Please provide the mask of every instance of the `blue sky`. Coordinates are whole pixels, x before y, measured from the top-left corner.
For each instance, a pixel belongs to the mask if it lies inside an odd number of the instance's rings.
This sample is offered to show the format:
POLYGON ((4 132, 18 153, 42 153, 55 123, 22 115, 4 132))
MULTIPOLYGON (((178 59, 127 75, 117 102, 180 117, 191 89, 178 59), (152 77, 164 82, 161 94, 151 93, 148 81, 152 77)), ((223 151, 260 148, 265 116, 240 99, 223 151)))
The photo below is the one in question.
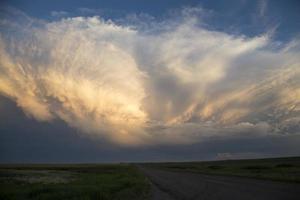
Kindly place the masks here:
POLYGON ((30 16, 44 19, 53 20, 53 11, 59 12, 63 11, 68 13, 63 17, 70 16, 88 16, 99 15, 104 18, 111 19, 121 18, 131 14, 147 14, 154 17, 159 20, 168 16, 170 12, 181 9, 184 7, 201 7, 211 14, 205 18, 207 24, 212 28, 224 31, 236 33, 240 33, 251 36, 262 33, 271 29, 276 28, 275 38, 279 40, 287 40, 298 35, 300 28, 299 12, 300 10, 300 2, 296 0, 233 0, 222 1, 214 0, 166 0, 162 1, 156 0, 148 0, 144 1, 136 0, 129 0, 125 1, 119 0, 107 0, 109 1, 99 0, 76 1, 70 0, 55 0, 51 1, 43 0, 13 0, 5 1, 1 2, 3 6, 11 6, 21 10, 30 16), (80 9, 88 9, 95 10, 95 12, 80 12, 80 9))
POLYGON ((0 8, 0 162, 104 162, 137 161, 206 160, 228 158, 249 158, 300 155, 300 142, 300 5, 299 1, 244 0, 162 1, 57 1, 11 0, 1 2, 0 8))

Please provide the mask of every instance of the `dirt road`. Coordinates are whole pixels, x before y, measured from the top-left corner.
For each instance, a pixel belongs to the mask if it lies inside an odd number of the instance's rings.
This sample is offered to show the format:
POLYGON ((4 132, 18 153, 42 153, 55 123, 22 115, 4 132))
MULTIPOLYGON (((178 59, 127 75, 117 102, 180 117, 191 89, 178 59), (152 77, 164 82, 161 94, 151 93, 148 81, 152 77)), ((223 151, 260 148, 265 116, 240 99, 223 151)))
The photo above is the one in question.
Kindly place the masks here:
POLYGON ((139 166, 140 170, 148 177, 152 184, 152 199, 157 200, 270 200, 300 200, 300 184, 294 184, 261 180, 246 178, 222 176, 205 175, 192 173, 165 171, 142 166, 139 166))

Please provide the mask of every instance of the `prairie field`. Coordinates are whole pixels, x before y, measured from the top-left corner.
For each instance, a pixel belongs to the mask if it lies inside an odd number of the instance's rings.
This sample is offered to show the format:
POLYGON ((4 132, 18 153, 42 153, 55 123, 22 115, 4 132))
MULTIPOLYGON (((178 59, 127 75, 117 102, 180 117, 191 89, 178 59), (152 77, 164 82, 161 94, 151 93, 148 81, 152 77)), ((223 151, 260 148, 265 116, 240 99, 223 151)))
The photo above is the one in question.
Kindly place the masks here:
POLYGON ((82 199, 86 200, 93 199, 109 200, 116 199, 128 199, 132 200, 139 199, 148 199, 149 185, 145 178, 134 166, 126 164, 105 164, 71 165, 48 165, 2 165, 0 169, 0 199, 4 200, 25 199, 37 199, 41 200, 52 199, 82 199))
MULTIPOLYGON (((160 187, 160 184, 164 184, 164 175, 171 175, 165 180, 174 179, 172 187, 163 187, 163 191, 169 191, 170 188, 177 186, 181 182, 175 178, 180 175, 180 180, 193 174, 193 178, 199 177, 199 180, 194 180, 196 185, 206 180, 206 175, 211 178, 223 181, 223 177, 227 180, 238 180, 245 184, 242 179, 237 179, 234 177, 241 177, 254 178, 253 181, 259 183, 260 179, 265 180, 269 180, 277 182, 284 182, 279 184, 291 184, 298 185, 300 182, 300 157, 289 157, 285 158, 275 158, 261 159, 239 160, 206 161, 184 162, 134 163, 110 164, 12 164, 4 164, 0 165, 0 200, 34 199, 45 200, 51 199, 102 200, 145 200, 152 199, 155 194, 152 187, 160 187), (153 176, 159 179, 157 184, 153 176)), ((217 186, 212 188, 218 189, 217 186)))

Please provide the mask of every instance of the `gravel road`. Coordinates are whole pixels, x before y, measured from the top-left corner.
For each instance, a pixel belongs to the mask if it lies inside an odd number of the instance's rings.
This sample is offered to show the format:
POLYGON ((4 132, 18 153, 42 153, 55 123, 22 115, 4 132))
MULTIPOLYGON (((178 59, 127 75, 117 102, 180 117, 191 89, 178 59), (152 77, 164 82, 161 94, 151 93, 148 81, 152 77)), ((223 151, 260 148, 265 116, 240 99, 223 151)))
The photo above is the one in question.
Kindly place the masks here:
POLYGON ((277 182, 245 178, 225 176, 219 176, 207 175, 183 172, 177 172, 154 169, 149 167, 139 166, 140 170, 148 177, 152 185, 152 199, 157 200, 300 200, 300 184, 277 182))

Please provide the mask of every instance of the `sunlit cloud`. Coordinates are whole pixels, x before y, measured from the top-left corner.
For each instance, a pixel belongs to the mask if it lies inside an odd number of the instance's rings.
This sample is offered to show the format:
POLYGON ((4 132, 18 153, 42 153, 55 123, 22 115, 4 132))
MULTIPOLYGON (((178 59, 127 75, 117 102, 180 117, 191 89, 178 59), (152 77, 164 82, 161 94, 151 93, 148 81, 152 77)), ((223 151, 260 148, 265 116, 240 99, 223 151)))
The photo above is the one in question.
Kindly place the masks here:
MULTIPOLYGON (((223 32, 211 30, 202 24, 194 10, 184 9, 180 19, 155 22, 163 27, 157 29, 152 25, 142 27, 102 19, 101 17, 78 17, 61 19, 49 22, 30 18, 20 21, 8 17, 1 19, 0 56, 0 93, 14 101, 28 116, 40 121, 63 120, 70 126, 79 130, 83 134, 124 145, 155 144, 190 144, 212 137, 254 137, 276 134, 299 134, 300 98, 300 42, 296 39, 288 43, 278 45, 269 33, 250 38, 243 35, 232 35, 223 32)), ((204 12, 201 8, 197 12, 204 12)))

